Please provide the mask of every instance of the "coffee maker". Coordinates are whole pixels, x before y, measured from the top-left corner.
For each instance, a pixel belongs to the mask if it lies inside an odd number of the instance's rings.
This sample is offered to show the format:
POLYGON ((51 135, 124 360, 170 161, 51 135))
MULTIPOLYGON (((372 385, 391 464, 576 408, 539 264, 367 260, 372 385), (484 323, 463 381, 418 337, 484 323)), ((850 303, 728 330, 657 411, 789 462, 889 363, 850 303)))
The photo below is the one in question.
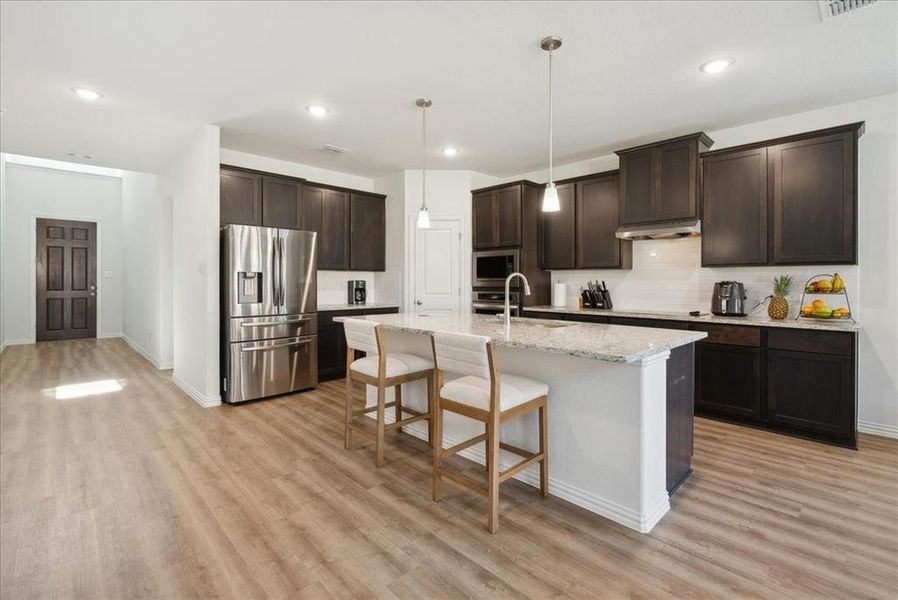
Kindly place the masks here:
POLYGON ((366 280, 348 280, 348 304, 353 305, 362 305, 366 304, 367 295, 366 290, 366 280))

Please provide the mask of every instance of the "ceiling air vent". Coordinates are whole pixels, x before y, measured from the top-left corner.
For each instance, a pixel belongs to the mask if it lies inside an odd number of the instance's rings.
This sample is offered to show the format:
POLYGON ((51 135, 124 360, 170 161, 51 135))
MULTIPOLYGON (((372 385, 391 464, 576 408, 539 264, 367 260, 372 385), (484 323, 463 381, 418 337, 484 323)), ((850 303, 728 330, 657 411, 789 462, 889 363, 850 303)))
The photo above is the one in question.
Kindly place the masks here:
POLYGON ((336 155, 340 155, 346 153, 350 151, 349 149, 337 146, 330 144, 326 144, 318 148, 319 151, 336 155))
POLYGON ((818 0, 818 4, 821 20, 825 21, 830 18, 840 16, 876 2, 878 0, 818 0))

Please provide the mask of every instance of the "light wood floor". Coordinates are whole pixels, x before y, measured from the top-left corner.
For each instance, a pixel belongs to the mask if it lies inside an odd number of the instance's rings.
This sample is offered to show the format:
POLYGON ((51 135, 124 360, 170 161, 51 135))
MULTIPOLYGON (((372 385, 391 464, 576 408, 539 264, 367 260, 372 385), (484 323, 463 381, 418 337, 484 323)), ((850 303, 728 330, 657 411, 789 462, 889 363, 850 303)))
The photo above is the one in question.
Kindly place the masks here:
POLYGON ((12 347, 0 354, 0 591, 2 598, 62 597, 385 598, 658 598, 897 598, 898 582, 898 441, 863 435, 857 452, 698 419, 694 473, 672 500, 673 508, 651 534, 641 535, 557 499, 541 499, 533 489, 516 481, 503 486, 501 526, 496 536, 485 532, 485 499, 447 483, 444 502, 431 502, 427 445, 404 434, 387 446, 387 466, 375 472, 370 442, 359 435, 353 452, 342 450, 342 382, 328 383, 314 392, 236 407, 201 408, 119 340, 90 340, 12 347), (56 385, 115 378, 125 386, 121 392, 58 401, 51 392, 56 385))

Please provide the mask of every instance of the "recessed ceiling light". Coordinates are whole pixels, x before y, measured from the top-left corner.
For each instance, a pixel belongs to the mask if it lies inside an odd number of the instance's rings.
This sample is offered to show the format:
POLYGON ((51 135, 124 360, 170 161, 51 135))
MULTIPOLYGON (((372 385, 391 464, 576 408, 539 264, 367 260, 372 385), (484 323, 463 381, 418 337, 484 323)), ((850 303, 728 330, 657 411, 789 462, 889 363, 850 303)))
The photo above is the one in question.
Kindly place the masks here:
POLYGON ((442 154, 447 157, 454 157, 459 153, 458 149, 457 149, 453 147, 447 147, 442 149, 442 154))
POLYGON ((320 105, 309 105, 305 108, 311 115, 317 118, 321 118, 325 116, 329 113, 329 109, 324 106, 320 105))
POLYGON ((735 61, 735 59, 731 57, 722 57, 709 60, 703 63, 699 66, 699 70, 707 74, 718 74, 722 72, 732 65, 735 61))
POLYGON ((99 99, 104 96, 99 92, 88 88, 80 87, 75 87, 70 90, 80 98, 84 100, 90 101, 94 101, 99 99))

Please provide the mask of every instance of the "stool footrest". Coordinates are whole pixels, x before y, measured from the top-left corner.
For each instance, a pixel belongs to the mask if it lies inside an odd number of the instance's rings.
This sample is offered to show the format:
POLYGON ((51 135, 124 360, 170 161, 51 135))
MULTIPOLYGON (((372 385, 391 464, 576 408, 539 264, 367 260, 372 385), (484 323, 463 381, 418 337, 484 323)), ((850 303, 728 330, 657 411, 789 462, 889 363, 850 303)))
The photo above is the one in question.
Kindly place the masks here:
POLYGON ((506 470, 500 473, 498 478, 500 483, 504 482, 525 469, 531 465, 539 462, 545 458, 545 453, 538 453, 520 462, 506 470))
POLYGON ((503 450, 529 459, 535 456, 537 454, 512 445, 500 442, 499 447, 503 450))
POLYGON ((489 493, 488 487, 473 479, 455 472, 447 470, 442 467, 436 467, 440 475, 449 479, 456 483, 487 497, 489 493))
MULTIPOLYGON (((376 412, 377 408, 377 404, 363 409, 354 410, 353 413, 354 416, 359 415, 370 413, 372 412, 376 412)), ((391 402, 384 405, 384 409, 392 407, 396 405, 395 401, 391 402)))
POLYGON ((419 413, 414 416, 397 421, 394 422, 385 426, 385 430, 391 430, 396 429, 409 424, 422 420, 429 419, 430 415, 427 413, 419 413))
POLYGON ((450 447, 442 451, 442 456, 445 457, 452 455, 460 451, 470 447, 478 443, 486 441, 487 437, 485 433, 450 447))

